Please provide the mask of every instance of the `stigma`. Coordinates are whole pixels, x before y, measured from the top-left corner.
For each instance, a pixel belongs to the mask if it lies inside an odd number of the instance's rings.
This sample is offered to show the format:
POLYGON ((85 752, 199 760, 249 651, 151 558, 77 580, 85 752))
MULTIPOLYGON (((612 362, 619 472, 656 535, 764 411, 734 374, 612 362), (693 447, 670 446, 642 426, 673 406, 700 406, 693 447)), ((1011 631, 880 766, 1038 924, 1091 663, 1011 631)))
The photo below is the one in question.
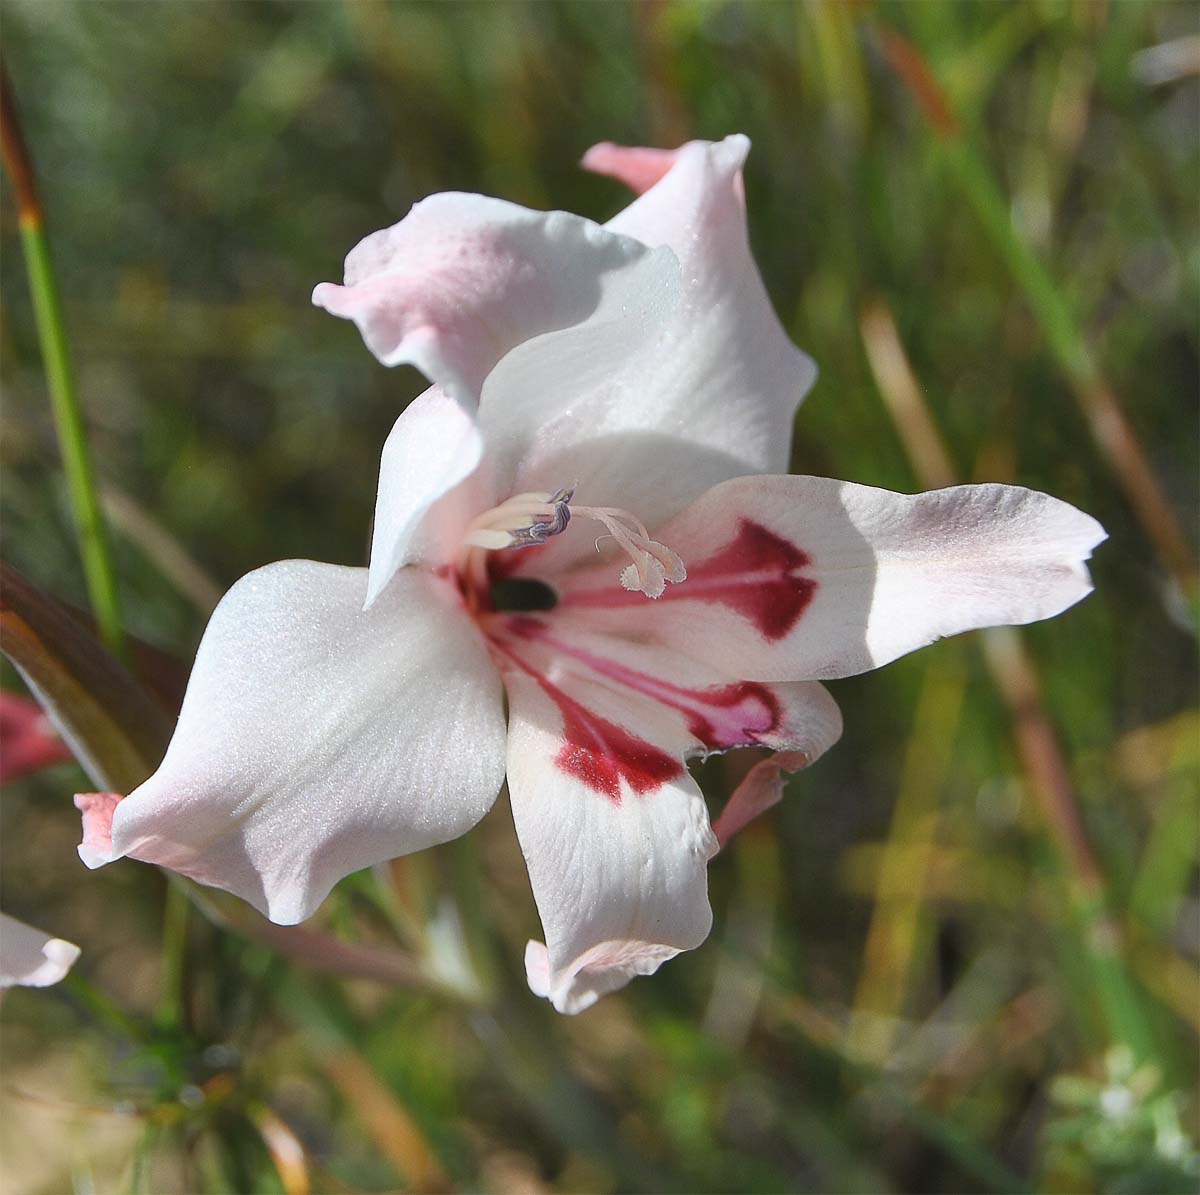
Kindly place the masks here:
POLYGON ((534 492, 518 494, 474 519, 467 529, 463 543, 468 571, 476 571, 482 552, 536 547, 565 532, 573 517, 599 522, 606 529, 596 542, 597 551, 604 540, 611 538, 631 562, 623 568, 619 580, 624 588, 654 598, 661 596, 667 584, 682 582, 687 576, 685 564, 673 550, 650 537, 648 530, 634 515, 618 508, 573 505, 574 486, 547 493, 534 492))

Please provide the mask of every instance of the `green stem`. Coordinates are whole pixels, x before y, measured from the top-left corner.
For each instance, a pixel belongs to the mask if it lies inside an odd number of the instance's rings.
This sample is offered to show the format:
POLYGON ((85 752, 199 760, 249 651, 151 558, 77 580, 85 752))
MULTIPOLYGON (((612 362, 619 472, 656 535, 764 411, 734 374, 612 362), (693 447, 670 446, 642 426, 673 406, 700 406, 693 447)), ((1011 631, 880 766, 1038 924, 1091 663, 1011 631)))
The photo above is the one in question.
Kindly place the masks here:
POLYGON ((1009 205, 995 182, 987 165, 963 137, 939 143, 944 161, 995 249, 1007 266, 1033 312, 1056 359, 1074 385, 1091 388, 1099 381, 1100 373, 1071 310, 1046 268, 1014 228, 1009 205))
POLYGON ((1045 265, 1014 227, 1008 203, 986 162, 964 135, 939 142, 946 167, 1025 299, 1069 383, 1092 436, 1119 481, 1148 536, 1185 595, 1195 595, 1198 587, 1195 557, 1149 459, 1123 409, 1105 379, 1064 294, 1045 265))
POLYGON ((2 93, 3 157, 17 197, 20 235, 47 384, 90 601, 103 640, 115 654, 124 655, 124 642, 115 574, 96 484, 70 356, 59 292, 31 161, 21 131, 8 78, 5 72, 0 87, 2 93))
POLYGON ((882 30, 884 52, 923 110, 947 171, 1025 299, 1054 356, 1067 379, 1093 439, 1125 493, 1146 534, 1184 595, 1194 600, 1200 591, 1200 580, 1195 553, 1137 435, 1089 347, 1081 327, 1063 291, 1051 272, 1013 225, 1008 201, 987 161, 957 119, 940 84, 918 47, 893 30, 882 30))

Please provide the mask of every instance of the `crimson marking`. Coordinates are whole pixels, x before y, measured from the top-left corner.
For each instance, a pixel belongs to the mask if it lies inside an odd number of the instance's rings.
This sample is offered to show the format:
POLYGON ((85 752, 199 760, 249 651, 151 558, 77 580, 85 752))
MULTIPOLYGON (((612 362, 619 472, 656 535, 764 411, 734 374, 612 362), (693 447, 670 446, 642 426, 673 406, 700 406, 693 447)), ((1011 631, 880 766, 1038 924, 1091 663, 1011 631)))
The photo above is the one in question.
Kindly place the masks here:
POLYGON ((693 689, 676 685, 649 674, 631 668, 566 641, 553 634, 548 624, 531 617, 514 616, 503 620, 507 630, 520 638, 539 641, 552 650, 578 659, 594 671, 685 714, 690 732, 711 751, 760 744, 764 736, 779 727, 781 713, 778 698, 768 686, 753 682, 744 682, 693 689))
POLYGON ((623 778, 636 795, 643 795, 682 775, 683 769, 680 761, 614 723, 589 710, 508 649, 493 640, 493 645, 534 680, 558 707, 563 721, 564 744, 553 761, 560 769, 619 805, 621 801, 620 782, 623 778))
MULTIPOLYGON (((668 587, 656 602, 683 601, 718 602, 731 608, 751 622, 767 640, 775 641, 787 635, 803 615, 818 587, 818 582, 800 572, 812 563, 810 556, 794 544, 752 520, 741 518, 734 538, 717 553, 689 569, 686 581, 668 587)), ((609 608, 641 605, 648 600, 642 594, 615 588, 568 593, 561 599, 560 606, 609 608)))
POLYGON ((740 682, 726 686, 695 691, 696 698, 704 705, 723 711, 715 720, 700 710, 688 711, 690 732, 710 750, 756 745, 762 742, 762 735, 775 729, 779 724, 780 712, 778 700, 767 686, 753 682, 740 682))

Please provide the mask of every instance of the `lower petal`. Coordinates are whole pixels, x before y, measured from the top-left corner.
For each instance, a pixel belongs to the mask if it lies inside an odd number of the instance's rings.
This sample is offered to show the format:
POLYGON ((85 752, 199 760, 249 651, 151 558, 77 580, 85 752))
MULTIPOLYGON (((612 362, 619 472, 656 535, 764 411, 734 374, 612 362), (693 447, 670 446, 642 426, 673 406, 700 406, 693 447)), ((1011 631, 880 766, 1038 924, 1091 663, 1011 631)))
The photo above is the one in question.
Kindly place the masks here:
MULTIPOLYGON (((544 615, 493 615, 487 621, 488 632, 502 648, 514 652, 573 691, 615 690, 644 719, 653 719, 670 750, 685 757, 718 753, 741 747, 758 747, 803 754, 811 764, 838 741, 843 721, 836 703, 821 683, 800 681, 771 684, 740 679, 736 671, 720 671, 710 660, 692 656, 638 632, 632 616, 625 625, 599 631, 567 612, 544 615)), ((644 607, 653 604, 640 594, 644 607)))
MULTIPOLYGON (((308 917, 338 880, 353 871, 458 836, 480 819, 495 799, 503 774, 505 732, 499 676, 451 587, 417 570, 404 569, 370 610, 363 611, 366 571, 288 560, 243 577, 218 606, 201 643, 174 737, 156 774, 111 810, 111 858, 126 855, 172 868, 198 881, 237 893, 280 924, 308 917)), ((85 847, 102 837, 102 826, 88 833, 88 813, 99 823, 107 809, 94 805, 85 811, 85 847)))
POLYGON ((702 796, 682 764, 682 755, 663 743, 674 733, 652 710, 594 688, 585 694, 527 666, 513 665, 504 672, 510 705, 508 776, 513 813, 547 942, 529 944, 526 959, 530 987, 564 1013, 580 1012, 636 975, 650 974, 670 957, 701 944, 712 926, 706 879, 707 861, 717 849, 702 796))

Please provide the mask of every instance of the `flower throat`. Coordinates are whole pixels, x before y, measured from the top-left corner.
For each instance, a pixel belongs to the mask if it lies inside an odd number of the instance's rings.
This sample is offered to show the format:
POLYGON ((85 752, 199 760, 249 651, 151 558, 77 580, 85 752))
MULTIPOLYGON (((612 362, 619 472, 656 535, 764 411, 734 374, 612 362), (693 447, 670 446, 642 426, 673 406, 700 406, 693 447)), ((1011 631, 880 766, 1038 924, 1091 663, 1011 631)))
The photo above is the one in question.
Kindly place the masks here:
MULTIPOLYGON (((519 494, 479 516, 466 528, 459 570, 470 583, 483 582, 487 573, 484 557, 487 552, 540 546, 566 530, 573 517, 600 522, 607 531, 596 542, 597 550, 602 540, 611 537, 631 560, 620 573, 620 584, 627 590, 642 593, 651 598, 660 597, 668 583, 682 582, 688 574, 681 558, 667 546, 651 538, 645 525, 629 512, 616 508, 573 505, 574 487, 565 487, 551 494, 535 492, 519 494)), ((512 606, 508 600, 547 601, 545 595, 535 595, 533 590, 499 594, 505 609, 549 609, 554 605, 553 591, 540 582, 534 583, 551 594, 550 605, 512 606)), ((510 580, 492 587, 493 600, 497 597, 496 589, 514 583, 510 580)))

